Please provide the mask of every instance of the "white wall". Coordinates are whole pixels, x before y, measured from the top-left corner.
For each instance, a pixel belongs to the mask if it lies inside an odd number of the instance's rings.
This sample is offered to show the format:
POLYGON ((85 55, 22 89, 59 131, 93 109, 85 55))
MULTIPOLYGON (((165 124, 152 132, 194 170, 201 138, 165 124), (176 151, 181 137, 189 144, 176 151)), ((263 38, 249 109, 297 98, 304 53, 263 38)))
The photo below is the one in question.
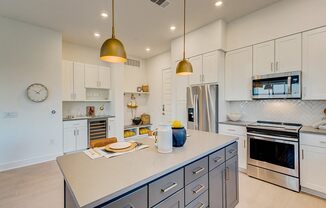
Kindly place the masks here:
POLYGON ((270 6, 231 22, 227 26, 227 49, 231 50, 277 38, 285 36, 318 27, 326 25, 326 14, 325 10, 326 6, 326 0, 284 0, 270 6))
POLYGON ((136 58, 127 57, 134 60, 139 60, 141 64, 141 66, 140 67, 130 66, 126 65, 124 71, 125 82, 124 85, 124 91, 127 92, 135 92, 137 91, 137 87, 147 84, 147 76, 146 71, 143 60, 136 58))
POLYGON ((61 58, 62 54, 61 43, 61 33, 28 24, 0 17, 0 93, 1 98, 0 104, 0 171, 3 170, 53 159, 57 156, 62 154, 63 150, 62 135, 61 76, 61 58), (49 97, 44 103, 34 103, 29 100, 26 95, 26 88, 33 83, 43 83, 49 90, 49 97), (13 112, 18 115, 14 118, 5 118, 5 112, 13 112), (51 114, 52 109, 56 111, 56 114, 51 114))

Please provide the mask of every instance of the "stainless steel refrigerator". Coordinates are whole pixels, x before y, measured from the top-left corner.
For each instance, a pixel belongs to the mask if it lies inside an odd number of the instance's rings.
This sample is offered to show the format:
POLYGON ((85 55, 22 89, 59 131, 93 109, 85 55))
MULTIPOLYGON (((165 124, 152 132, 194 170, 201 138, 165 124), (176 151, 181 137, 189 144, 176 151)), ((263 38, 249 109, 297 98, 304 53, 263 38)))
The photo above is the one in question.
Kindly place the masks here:
POLYGON ((206 84, 208 85, 204 85, 192 86, 187 88, 187 109, 188 115, 187 128, 197 130, 218 133, 218 85, 210 85, 206 84))

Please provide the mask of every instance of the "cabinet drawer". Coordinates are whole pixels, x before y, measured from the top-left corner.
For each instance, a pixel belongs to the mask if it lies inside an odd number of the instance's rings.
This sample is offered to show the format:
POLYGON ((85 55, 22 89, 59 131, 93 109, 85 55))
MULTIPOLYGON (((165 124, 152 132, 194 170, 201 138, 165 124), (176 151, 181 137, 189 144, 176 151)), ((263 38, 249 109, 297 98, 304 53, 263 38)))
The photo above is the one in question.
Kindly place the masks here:
POLYGON ((75 121, 64 121, 63 123, 63 127, 66 128, 81 127, 87 127, 87 120, 79 120, 75 121))
POLYGON ((224 162, 225 162, 225 150, 223 147, 223 149, 216 151, 218 152, 213 153, 210 155, 209 156, 209 169, 210 171, 224 162))
POLYGON ((154 207, 152 208, 184 208, 184 189, 181 190, 168 198, 160 203, 154 207))
POLYGON ((300 136, 300 141, 301 145, 315 146, 316 147, 326 148, 326 135, 322 135, 312 134, 301 133, 300 136))
POLYGON ((185 203, 188 204, 205 192, 207 189, 208 191, 208 174, 205 174, 205 175, 201 177, 185 187, 185 203))
POLYGON ((121 198, 116 201, 109 204, 105 206, 102 207, 105 208, 142 208, 147 207, 147 186, 144 187, 128 195, 121 198))
POLYGON ((205 157, 191 164, 186 166, 185 169, 185 183, 186 185, 190 183, 195 180, 204 175, 208 172, 208 157, 205 157))
POLYGON ((186 208, 204 208, 208 207, 209 203, 208 202, 208 191, 207 191, 204 193, 188 205, 187 204, 186 208))
POLYGON ((236 154, 237 156, 238 148, 237 142, 234 143, 226 147, 226 160, 227 160, 235 156, 236 154))
POLYGON ((246 135, 246 127, 242 126, 230 125, 223 124, 219 124, 219 131, 221 134, 238 135, 242 136, 246 135))
POLYGON ((160 179, 149 184, 149 203, 150 207, 154 206, 154 205, 163 200, 184 187, 184 170, 180 169, 168 175, 163 177, 160 179))

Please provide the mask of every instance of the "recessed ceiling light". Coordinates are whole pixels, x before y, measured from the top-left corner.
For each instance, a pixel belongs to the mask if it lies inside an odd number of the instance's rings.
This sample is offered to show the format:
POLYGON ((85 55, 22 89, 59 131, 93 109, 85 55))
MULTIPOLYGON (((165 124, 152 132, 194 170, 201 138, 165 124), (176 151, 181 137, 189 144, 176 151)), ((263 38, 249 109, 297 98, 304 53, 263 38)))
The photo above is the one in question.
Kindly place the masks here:
POLYGON ((148 52, 152 49, 149 48, 144 49, 148 52))
POLYGON ((223 2, 221 1, 217 1, 215 4, 216 7, 219 7, 223 5, 223 2))
POLYGON ((98 38, 101 36, 100 33, 95 32, 94 35, 97 39, 98 38))
POLYGON ((104 11, 102 12, 101 13, 101 17, 106 18, 108 18, 108 13, 104 11))
POLYGON ((170 30, 173 31, 175 31, 176 30, 176 26, 170 26, 170 30))

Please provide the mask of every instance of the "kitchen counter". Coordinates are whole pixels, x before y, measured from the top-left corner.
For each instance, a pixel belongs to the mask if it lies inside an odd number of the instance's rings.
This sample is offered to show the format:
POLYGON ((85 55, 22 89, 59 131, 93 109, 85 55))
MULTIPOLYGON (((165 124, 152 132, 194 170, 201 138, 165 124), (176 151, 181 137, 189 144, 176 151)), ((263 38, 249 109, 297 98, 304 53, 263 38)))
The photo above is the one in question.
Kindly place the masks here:
POLYGON ((130 153, 120 156, 108 159, 107 158, 91 159, 83 153, 78 153, 61 156, 57 158, 57 162, 63 174, 67 186, 73 195, 74 201, 81 207, 93 207, 116 198, 159 178, 160 177, 201 158, 208 155, 213 152, 235 142, 238 138, 234 136, 228 136, 198 131, 188 130, 189 136, 184 147, 180 148, 175 148, 171 154, 162 154, 158 153, 154 145, 154 141, 148 138, 139 140, 144 143, 150 145, 150 148, 130 153))
POLYGON ((242 126, 246 126, 252 123, 253 123, 255 122, 245 121, 228 121, 230 120, 227 121, 219 122, 219 124, 233 125, 242 126))
POLYGON ((326 130, 316 129, 311 126, 303 126, 300 131, 300 133, 309 133, 313 134, 326 135, 326 130))
POLYGON ((116 116, 107 115, 104 115, 100 116, 92 116, 94 117, 86 116, 79 117, 69 118, 63 118, 63 121, 67 121, 82 120, 87 120, 94 119, 109 118, 113 118, 116 116))

